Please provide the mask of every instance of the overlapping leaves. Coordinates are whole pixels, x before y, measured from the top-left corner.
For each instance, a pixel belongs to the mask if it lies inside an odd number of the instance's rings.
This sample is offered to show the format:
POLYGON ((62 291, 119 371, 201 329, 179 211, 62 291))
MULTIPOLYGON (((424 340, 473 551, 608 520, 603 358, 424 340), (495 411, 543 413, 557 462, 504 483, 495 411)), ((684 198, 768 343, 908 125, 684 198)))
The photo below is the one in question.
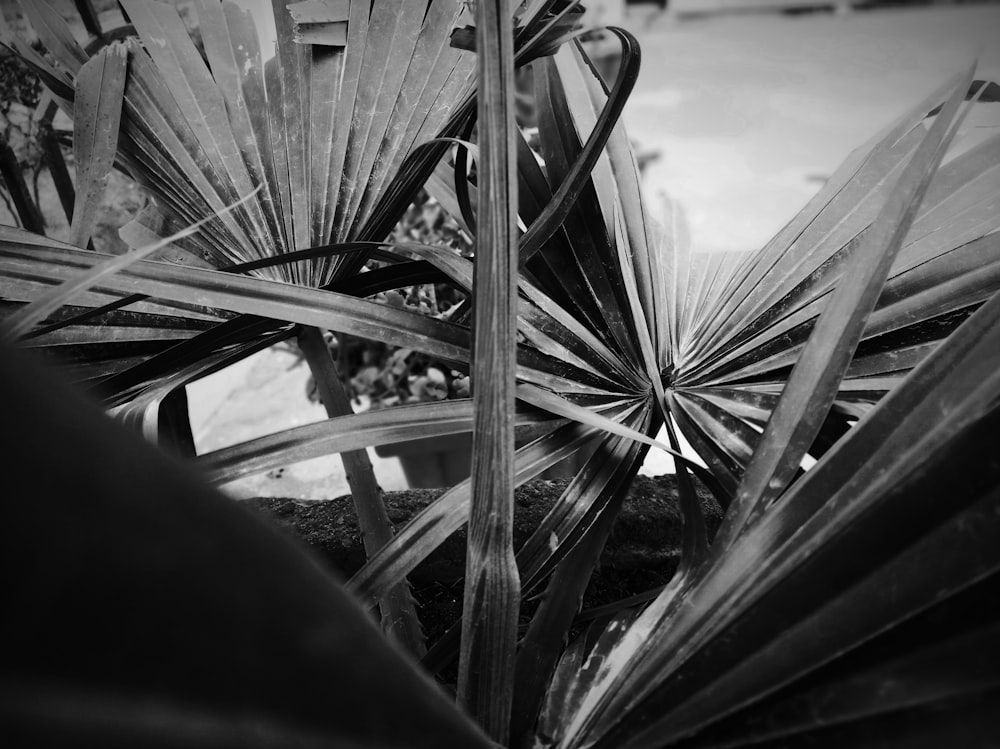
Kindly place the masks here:
MULTIPOLYGON (((952 158, 945 153, 970 83, 968 77, 935 94, 851 157, 810 204, 761 250, 739 256, 692 253, 678 217, 660 232, 647 217, 627 136, 616 120, 639 63, 634 40, 621 32, 625 58, 610 95, 578 46, 532 62, 539 135, 537 151, 522 142, 518 159, 522 253, 518 326, 519 397, 569 420, 517 452, 514 481, 522 483, 586 444, 595 452, 516 557, 524 591, 550 586, 519 654, 514 734, 561 746, 737 745, 742 741, 821 740, 831 728, 861 737, 904 710, 928 724, 934 711, 983 717, 977 706, 999 687, 967 657, 996 631, 993 618, 963 624, 976 596, 997 587, 997 463, 981 447, 996 422, 998 343, 1000 138, 993 137, 952 158), (685 556, 675 579, 640 615, 624 611, 598 635, 561 647, 625 489, 662 424, 674 449, 682 433, 710 470, 690 466, 730 510, 721 536, 707 551, 697 503, 685 498, 685 556), (881 695, 864 705, 848 700, 817 717, 815 705, 852 687, 881 695), (947 461, 958 461, 960 500, 941 503, 947 461), (964 656, 948 681, 933 681, 931 668, 949 653, 964 656), (871 653, 892 630, 909 639, 883 658, 871 653), (879 692, 877 684, 903 673, 912 691, 879 692), (897 520, 920 508, 919 524, 897 520), (807 454, 820 462, 802 474, 807 454), (933 571, 923 560, 945 558, 933 571)), ((284 95, 302 90, 306 65, 342 65, 350 87, 373 57, 351 58, 351 42, 378 44, 371 28, 401 32, 407 13, 390 20, 376 1, 366 19, 355 2, 347 21, 347 54, 290 46, 291 20, 280 17, 277 63, 256 73, 268 104, 245 113, 266 120, 272 152, 260 170, 271 197, 199 234, 196 251, 230 265, 236 247, 248 258, 349 239, 380 239, 390 213, 378 196, 392 169, 379 178, 371 132, 405 133, 395 159, 433 131, 448 134, 448 119, 427 130, 354 115, 302 119, 318 100, 284 95), (317 179, 304 178, 305 122, 355 145, 331 152, 317 179), (279 162, 288 178, 270 180, 265 166, 279 162)), ((141 260, 90 292, 92 303, 137 294, 244 315, 196 336, 194 344, 105 380, 128 413, 145 413, 153 396, 281 336, 291 323, 327 327, 414 347, 458 364, 469 361, 469 329, 356 300, 378 286, 349 277, 357 258, 300 263, 274 273, 324 290, 141 260)), ((203 119, 180 127, 162 162, 131 165, 148 171, 168 224, 202 217, 240 197, 254 153, 217 114, 200 100, 209 69, 179 53, 188 45, 156 9, 135 20, 141 34, 170 33, 171 43, 136 66, 133 93, 153 97, 156 71, 172 70, 169 89, 203 119), (192 190, 166 156, 194 160, 208 185, 192 190)), ((453 431, 468 420, 462 404, 398 410, 399 427, 387 416, 346 417, 202 460, 225 477, 312 455, 323 444, 349 450, 385 439, 453 431)), ((467 519, 470 487, 465 481, 422 512, 355 577, 354 591, 368 602, 392 587, 467 519)), ((22 237, 0 248, 5 296, 23 301, 97 259, 95 254, 22 237)), ((401 251, 384 284, 430 268, 468 290, 472 261, 424 248, 401 251)), ((248 88, 217 86, 231 66, 224 40, 245 16, 211 6, 206 46, 217 96, 250 96, 248 88)), ((394 68, 372 91, 347 93, 388 102, 412 73, 394 68)), ((462 174, 457 185, 434 179, 447 205, 465 205, 475 188, 462 174)), ((536 1, 521 19, 557 4, 536 1)))

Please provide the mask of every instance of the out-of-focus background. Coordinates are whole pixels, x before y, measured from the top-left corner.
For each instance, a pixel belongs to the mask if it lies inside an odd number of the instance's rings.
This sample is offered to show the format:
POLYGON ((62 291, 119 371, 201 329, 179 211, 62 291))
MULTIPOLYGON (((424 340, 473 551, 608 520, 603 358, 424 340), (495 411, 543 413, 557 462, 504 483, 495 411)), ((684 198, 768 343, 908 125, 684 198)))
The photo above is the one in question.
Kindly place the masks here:
POLYGON ((670 3, 677 12, 656 12, 653 5, 626 5, 625 26, 639 36, 643 57, 640 80, 624 114, 631 135, 643 148, 658 151, 662 156, 648 167, 646 181, 651 198, 666 190, 684 206, 695 246, 704 250, 744 250, 759 247, 812 196, 847 154, 979 57, 978 77, 996 80, 1000 70, 1000 5, 993 3, 802 3, 789 0, 688 0, 670 3), (814 8, 797 13, 751 8, 814 8), (706 12, 716 6, 744 12, 706 12), (707 9, 702 14, 682 13, 680 9, 707 9))
MULTIPOLYGON (((627 3, 622 0, 590 0, 587 19, 595 25, 620 25, 636 35, 642 46, 642 72, 624 115, 629 133, 645 163, 644 187, 655 216, 668 196, 684 215, 695 251, 751 250, 760 246, 800 209, 848 154, 978 58, 978 78, 1000 80, 1000 4, 993 2, 853 2, 841 0, 677 0, 664 3, 627 3)), ((192 425, 200 453, 284 428, 326 418, 321 406, 305 398, 309 371, 288 348, 264 351, 189 388, 192 425)), ((38 141, 32 94, 19 89, 7 60, 0 58, 0 146, 8 145, 41 209, 47 235, 65 239, 68 229, 38 141)), ((234 483, 229 490, 239 496, 333 497, 349 491, 337 457, 306 462, 234 483)), ((125 250, 116 231, 144 205, 143 193, 122 176, 112 177, 95 246, 111 253, 125 250)), ((396 457, 381 458, 370 451, 383 489, 404 489, 407 481, 396 457)), ((122 23, 116 4, 109 0, 81 0, 90 3, 105 29, 122 23)), ((995 132, 1000 122, 995 112, 966 123, 973 138, 995 132)), ((8 189, 0 184, 0 224, 18 224, 8 189)), ((652 474, 672 471, 672 460, 651 454, 642 472, 652 474)), ((74 3, 66 0, 57 4, 86 36, 74 3)), ((17 7, 5 0, 0 4, 9 25, 19 29, 17 7)), ((192 28, 197 25, 191 2, 178 2, 192 28)), ((606 42, 594 42, 594 54, 613 53, 606 42)))

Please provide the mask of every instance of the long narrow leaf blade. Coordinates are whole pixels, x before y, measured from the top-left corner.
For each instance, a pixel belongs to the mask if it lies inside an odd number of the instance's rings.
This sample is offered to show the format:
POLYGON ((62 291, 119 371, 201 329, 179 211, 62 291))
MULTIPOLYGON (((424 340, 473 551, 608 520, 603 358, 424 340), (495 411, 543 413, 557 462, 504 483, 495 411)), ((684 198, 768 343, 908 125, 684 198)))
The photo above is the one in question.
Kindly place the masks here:
POLYGON ((127 46, 116 43, 108 46, 82 66, 76 78, 76 94, 74 100, 74 154, 77 174, 75 203, 69 241, 73 245, 85 247, 97 223, 98 212, 115 159, 126 79, 127 63, 127 46))
POLYGON ((472 479, 473 490, 469 524, 458 693, 459 700, 494 740, 505 744, 509 733, 520 588, 513 543, 514 438, 513 421, 516 360, 517 261, 517 204, 513 24, 509 1, 475 3, 479 95, 478 106, 480 159, 479 170, 477 253, 474 275, 475 330, 472 369, 474 412, 472 479))
POLYGON ((816 436, 836 395, 839 384, 848 367, 869 315, 874 308, 888 273, 930 181, 955 131, 951 127, 972 77, 972 68, 957 81, 952 95, 906 167, 882 211, 867 234, 865 242, 856 247, 848 270, 816 325, 796 365, 745 473, 733 505, 716 540, 717 548, 726 548, 754 512, 779 495, 791 479, 816 436))
MULTIPOLYGON (((177 240, 195 233, 199 227, 212 219, 207 218, 170 236, 126 254, 110 258, 80 273, 75 277, 57 286, 46 294, 42 295, 6 322, 0 330, 0 337, 17 338, 26 333, 36 324, 66 304, 76 295, 96 285, 103 279, 116 274, 155 252, 177 240)), ((233 207, 250 199, 256 191, 238 201, 233 207)))

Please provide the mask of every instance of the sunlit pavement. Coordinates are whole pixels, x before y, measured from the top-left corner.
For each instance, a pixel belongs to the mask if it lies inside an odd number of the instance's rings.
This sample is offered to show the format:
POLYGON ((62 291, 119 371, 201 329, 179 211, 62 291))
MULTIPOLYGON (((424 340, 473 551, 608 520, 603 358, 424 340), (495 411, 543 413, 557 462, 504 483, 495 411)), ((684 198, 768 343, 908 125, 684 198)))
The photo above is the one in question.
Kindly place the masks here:
MULTIPOLYGON (((640 78, 624 113, 629 134, 643 149, 660 151, 660 158, 647 168, 646 187, 655 211, 658 195, 665 191, 682 205, 690 224, 695 250, 744 250, 759 247, 802 207, 849 152, 979 58, 978 77, 1000 79, 1000 4, 991 3, 853 12, 843 16, 820 12, 793 16, 774 13, 719 16, 676 21, 658 15, 647 26, 645 5, 625 19, 625 25, 638 36, 643 51, 640 78)), ((1000 117, 995 113, 982 125, 1000 126, 1000 117)))
MULTIPOLYGON (((309 377, 308 367, 286 348, 278 347, 263 351, 233 367, 196 383, 188 388, 193 431, 199 454, 260 437, 284 429, 324 420, 327 416, 322 406, 307 399, 306 388, 309 377)), ((349 488, 339 456, 328 456, 298 463, 282 468, 244 478, 226 486, 225 491, 234 497, 273 496, 307 499, 333 498, 349 493, 349 488)), ((381 486, 388 491, 406 489, 406 481, 398 460, 394 458, 380 458, 370 449, 369 454, 381 486)))

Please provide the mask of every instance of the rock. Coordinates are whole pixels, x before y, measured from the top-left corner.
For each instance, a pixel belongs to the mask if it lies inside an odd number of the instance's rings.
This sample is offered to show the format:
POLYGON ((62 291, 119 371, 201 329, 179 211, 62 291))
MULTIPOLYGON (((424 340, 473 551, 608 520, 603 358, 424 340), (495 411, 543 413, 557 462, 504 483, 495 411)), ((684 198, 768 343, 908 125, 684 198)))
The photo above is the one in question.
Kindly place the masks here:
MULTIPOLYGON (((681 518, 674 475, 656 477, 636 476, 584 598, 584 608, 603 605, 666 584, 678 564, 681 536, 681 518)), ((350 496, 314 501, 261 497, 244 501, 315 550, 341 577, 349 577, 363 565, 365 556, 350 496)), ((429 643, 433 643, 461 614, 466 537, 464 528, 451 536, 408 576, 429 643)), ((515 547, 522 545, 568 485, 568 480, 539 480, 519 488, 515 494, 514 533, 515 547)), ((385 493, 387 513, 397 530, 445 490, 417 490, 385 493)), ((698 488, 710 535, 714 535, 723 514, 711 494, 699 484, 698 488)))

